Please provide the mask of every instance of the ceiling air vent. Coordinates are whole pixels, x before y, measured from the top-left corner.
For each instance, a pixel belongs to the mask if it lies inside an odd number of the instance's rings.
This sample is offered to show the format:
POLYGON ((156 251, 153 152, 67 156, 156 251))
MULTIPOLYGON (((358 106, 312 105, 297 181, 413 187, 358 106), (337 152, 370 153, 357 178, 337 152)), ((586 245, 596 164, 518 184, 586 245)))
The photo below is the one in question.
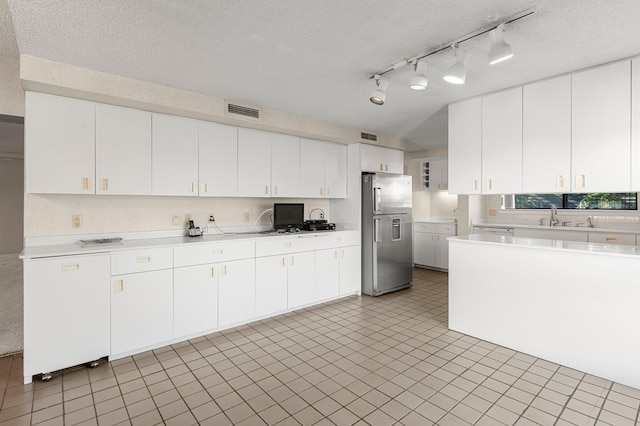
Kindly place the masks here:
POLYGON ((241 116, 259 120, 261 117, 260 110, 255 108, 248 107, 231 103, 227 103, 227 110, 226 108, 227 113, 241 116))
POLYGON ((361 132, 361 139, 364 140, 376 142, 378 138, 377 135, 363 132, 361 132))

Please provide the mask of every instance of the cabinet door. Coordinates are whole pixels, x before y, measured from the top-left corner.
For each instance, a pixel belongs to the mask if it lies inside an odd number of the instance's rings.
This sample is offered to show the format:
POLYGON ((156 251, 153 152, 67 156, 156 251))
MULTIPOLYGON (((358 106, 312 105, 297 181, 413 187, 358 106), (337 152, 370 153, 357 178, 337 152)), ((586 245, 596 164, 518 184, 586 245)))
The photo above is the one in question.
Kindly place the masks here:
POLYGON ((442 269, 448 270, 449 254, 449 250, 448 243, 446 235, 436 235, 435 238, 434 263, 434 267, 442 269))
POLYGON ((422 232, 414 232, 413 237, 413 260, 414 264, 428 266, 435 266, 435 245, 434 234, 422 232))
POLYGON ((315 263, 316 267, 315 284, 315 299, 319 301, 337 297, 340 293, 340 251, 336 248, 331 249, 315 251, 315 263))
POLYGON ((217 281, 220 268, 218 264, 210 264, 179 268, 174 268, 174 302, 173 306, 174 312, 174 337, 187 336, 217 328, 218 324, 218 288, 217 281))
POLYGON ((509 194, 522 192, 522 86, 507 90, 482 97, 482 168, 483 184, 482 193, 487 194, 509 194))
POLYGON ((318 141, 306 139, 300 139, 300 197, 308 197, 321 198, 325 196, 325 144, 318 141))
POLYGON ((324 143, 325 162, 324 169, 325 191, 325 197, 332 198, 347 198, 347 149, 346 145, 330 143, 324 143))
POLYGON ((30 381, 32 375, 50 372, 98 359, 109 354, 110 325, 109 320, 109 255, 91 255, 85 256, 24 260, 24 365, 25 379, 30 381))
POLYGON ((218 276, 219 318, 219 325, 224 326, 245 321, 254 317, 256 304, 255 299, 256 295, 255 278, 255 259, 242 260, 224 263, 220 265, 220 271, 218 276))
POLYGON ((548 229, 514 228, 514 236, 521 238, 533 238, 557 240, 570 241, 575 241, 588 242, 588 233, 584 231, 570 231, 559 229, 548 229))
POLYGON ((270 256, 268 257, 256 258, 256 316, 263 316, 278 312, 281 312, 287 309, 287 265, 285 256, 270 256))
POLYGON ((573 192, 624 192, 630 189, 630 150, 631 66, 629 60, 572 74, 572 154, 573 192))
POLYGON ((300 188, 300 141, 298 137, 278 134, 273 134, 271 142, 271 193, 273 197, 295 197, 299 196, 300 188))
POLYGON ((32 92, 25 93, 25 187, 27 193, 95 194, 95 103, 32 92))
POLYGON ((313 303, 315 300, 315 257, 314 252, 306 252, 293 254, 286 257, 286 262, 288 262, 288 308, 293 308, 313 303))
POLYGON ((448 131, 448 184, 449 192, 453 194, 480 194, 482 186, 481 180, 482 150, 482 106, 481 97, 449 104, 448 131))
POLYGON ((243 196, 260 197, 270 197, 271 175, 271 134, 266 132, 257 131, 248 129, 238 128, 238 193, 243 196))
POLYGON ((340 295, 357 294, 361 291, 361 246, 349 246, 339 248, 340 272, 340 295))
POLYGON ((567 75, 523 86, 523 193, 561 193, 570 192, 571 172, 571 75, 567 75))
POLYGON ((377 172, 383 172, 399 174, 403 174, 404 170, 404 156, 402 151, 394 149, 374 146, 366 144, 361 144, 360 148, 361 156, 361 165, 362 171, 377 172))
POLYGON ((128 195, 151 195, 151 182, 152 178, 151 159, 151 113, 139 110, 96 104, 96 160, 96 193, 101 194, 128 195))
POLYGON ((170 340, 173 336, 173 269, 168 269, 141 273, 115 276, 111 276, 111 354, 121 354, 161 343, 170 340))
POLYGON ((152 114, 152 195, 196 196, 198 192, 198 121, 171 116, 152 114))
POLYGON ((238 192, 238 146, 237 139, 238 129, 234 127, 212 123, 198 122, 199 134, 199 196, 236 196, 238 192))
POLYGON ((611 233, 595 232, 588 232, 588 242, 593 242, 607 244, 636 245, 636 235, 632 234, 611 233))
POLYGON ((433 191, 437 191, 446 190, 446 160, 430 160, 429 163, 429 190, 433 191))

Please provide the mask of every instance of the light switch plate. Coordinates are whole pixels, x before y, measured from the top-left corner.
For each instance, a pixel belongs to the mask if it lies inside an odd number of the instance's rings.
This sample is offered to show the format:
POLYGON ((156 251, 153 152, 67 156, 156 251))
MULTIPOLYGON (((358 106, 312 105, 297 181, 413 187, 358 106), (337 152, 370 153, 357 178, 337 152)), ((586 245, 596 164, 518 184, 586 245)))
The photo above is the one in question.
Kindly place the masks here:
POLYGON ((81 228, 82 226, 82 216, 80 215, 73 215, 72 218, 72 228, 81 228))
POLYGON ((243 222, 249 222, 250 218, 249 212, 244 212, 243 215, 243 222))
POLYGON ((179 225, 180 223, 180 215, 178 214, 173 214, 172 217, 172 224, 175 225, 179 225))

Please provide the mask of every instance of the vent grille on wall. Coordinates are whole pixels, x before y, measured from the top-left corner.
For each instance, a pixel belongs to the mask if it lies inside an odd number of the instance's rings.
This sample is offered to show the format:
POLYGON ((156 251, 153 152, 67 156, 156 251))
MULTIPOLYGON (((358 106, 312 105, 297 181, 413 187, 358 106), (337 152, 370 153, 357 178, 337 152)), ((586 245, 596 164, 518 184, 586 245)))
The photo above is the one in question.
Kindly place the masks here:
POLYGON ((361 139, 364 140, 372 141, 377 142, 378 137, 376 136, 378 135, 362 132, 361 133, 361 139))
POLYGON ((227 103, 227 113, 255 119, 260 119, 261 117, 260 110, 258 109, 248 107, 230 103, 227 103))

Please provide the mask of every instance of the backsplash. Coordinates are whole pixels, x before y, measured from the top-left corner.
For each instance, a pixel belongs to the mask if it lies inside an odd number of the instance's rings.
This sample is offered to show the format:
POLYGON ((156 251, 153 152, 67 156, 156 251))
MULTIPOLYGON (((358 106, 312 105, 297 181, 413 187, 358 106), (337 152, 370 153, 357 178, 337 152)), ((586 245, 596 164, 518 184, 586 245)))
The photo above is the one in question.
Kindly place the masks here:
MULTIPOLYGON (((186 215, 190 214, 196 226, 205 227, 210 214, 214 214, 217 225, 223 230, 236 227, 267 226, 271 224, 270 212, 264 214, 257 223, 255 221, 262 212, 273 207, 274 202, 296 202, 305 204, 305 219, 309 219, 309 214, 314 208, 322 209, 325 214, 325 219, 330 220, 329 199, 241 198, 133 196, 75 195, 25 194, 24 224, 24 237, 29 237, 149 231, 173 231, 186 229, 186 215), (81 216, 81 228, 72 228, 72 218, 75 214, 81 216), (179 225, 172 225, 172 217, 175 213, 180 215, 179 225), (249 212, 249 222, 244 221, 244 212, 249 212)), ((321 211, 313 211, 313 218, 318 219, 321 211)))

